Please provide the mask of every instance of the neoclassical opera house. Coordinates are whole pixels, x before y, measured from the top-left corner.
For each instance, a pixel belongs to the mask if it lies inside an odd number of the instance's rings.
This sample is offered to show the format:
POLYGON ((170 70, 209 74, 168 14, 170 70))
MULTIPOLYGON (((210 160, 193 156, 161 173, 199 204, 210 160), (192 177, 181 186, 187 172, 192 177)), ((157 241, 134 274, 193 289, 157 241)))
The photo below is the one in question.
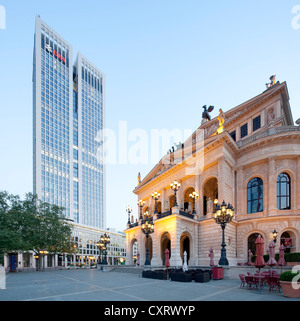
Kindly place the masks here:
POLYGON ((142 179, 134 190, 141 204, 137 222, 128 220, 126 232, 127 265, 133 265, 137 246, 142 266, 146 258, 146 237, 142 230, 142 218, 148 214, 153 219, 154 231, 149 237, 149 253, 152 266, 162 266, 165 262, 165 249, 169 249, 171 266, 183 266, 183 254, 186 250, 189 266, 210 265, 209 250, 213 248, 216 264, 221 256, 222 229, 216 222, 214 216, 216 203, 228 202, 234 207, 234 217, 225 229, 225 241, 228 261, 231 266, 247 262, 249 248, 255 255, 255 240, 260 234, 265 241, 265 255, 273 236, 273 230, 277 231, 276 253, 282 243, 286 246, 286 252, 300 252, 300 126, 294 122, 290 105, 287 84, 274 81, 271 76, 271 81, 266 90, 257 96, 224 113, 220 109, 220 116, 211 119, 210 113, 214 107, 204 108, 202 124, 187 141, 173 149, 142 179), (180 189, 175 193, 170 184, 176 181, 180 183, 180 189), (192 199, 193 191, 196 197, 192 199), (155 192, 158 197, 153 197, 155 192))

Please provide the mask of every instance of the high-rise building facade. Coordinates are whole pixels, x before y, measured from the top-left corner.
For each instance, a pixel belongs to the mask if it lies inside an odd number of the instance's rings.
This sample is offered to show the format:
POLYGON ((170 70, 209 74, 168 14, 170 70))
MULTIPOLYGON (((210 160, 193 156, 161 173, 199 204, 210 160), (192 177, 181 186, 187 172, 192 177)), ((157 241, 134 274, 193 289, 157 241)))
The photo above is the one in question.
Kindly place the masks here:
POLYGON ((60 36, 37 16, 34 45, 33 74, 33 191, 44 201, 62 206, 66 209, 66 216, 76 223, 101 229, 105 228, 105 171, 103 161, 103 144, 99 138, 104 127, 104 74, 79 52, 74 64, 72 46, 60 36))

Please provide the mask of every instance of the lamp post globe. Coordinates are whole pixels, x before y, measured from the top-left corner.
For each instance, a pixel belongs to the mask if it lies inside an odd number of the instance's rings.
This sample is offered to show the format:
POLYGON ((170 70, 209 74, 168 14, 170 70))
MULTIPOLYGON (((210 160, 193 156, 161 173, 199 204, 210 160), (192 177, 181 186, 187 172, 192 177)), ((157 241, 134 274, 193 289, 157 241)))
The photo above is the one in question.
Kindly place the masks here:
POLYGON ((97 246, 99 243, 99 247, 101 248, 104 253, 104 258, 103 265, 107 265, 108 264, 107 259, 107 245, 110 244, 110 236, 105 233, 105 234, 101 236, 99 242, 98 240, 97 246))
POLYGON ((193 209, 192 214, 195 215, 196 213, 195 205, 195 201, 199 198, 199 196, 194 190, 194 192, 189 195, 189 196, 192 200, 193 204, 193 209))
POLYGON ((142 217, 142 209, 145 204, 145 201, 141 200, 139 201, 137 202, 139 203, 137 203, 140 209, 140 216, 139 218, 141 221, 142 217))
POLYGON ((160 193, 159 192, 156 192, 152 193, 152 198, 155 202, 155 209, 154 214, 157 214, 158 213, 157 208, 157 201, 158 201, 160 197, 160 193))
POLYGON ((178 207, 177 200, 177 191, 180 189, 181 185, 180 183, 175 180, 174 182, 170 184, 171 189, 174 191, 174 197, 175 195, 174 199, 175 197, 174 202, 174 207, 178 207))
POLYGON ((128 224, 132 223, 130 221, 130 214, 131 214, 133 210, 131 206, 128 206, 126 209, 126 210, 128 214, 128 220, 127 224, 128 224))

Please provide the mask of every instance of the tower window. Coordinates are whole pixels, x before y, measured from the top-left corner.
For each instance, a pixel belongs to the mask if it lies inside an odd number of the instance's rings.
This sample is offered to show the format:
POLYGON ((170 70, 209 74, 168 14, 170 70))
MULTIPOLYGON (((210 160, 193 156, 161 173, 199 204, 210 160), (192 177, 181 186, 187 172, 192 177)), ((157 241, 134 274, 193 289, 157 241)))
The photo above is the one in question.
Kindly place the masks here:
POLYGON ((261 116, 259 116, 254 119, 253 120, 253 132, 259 129, 260 127, 261 129, 261 116))
POLYGON ((247 123, 242 126, 241 127, 241 138, 243 138, 248 135, 248 123, 247 123))

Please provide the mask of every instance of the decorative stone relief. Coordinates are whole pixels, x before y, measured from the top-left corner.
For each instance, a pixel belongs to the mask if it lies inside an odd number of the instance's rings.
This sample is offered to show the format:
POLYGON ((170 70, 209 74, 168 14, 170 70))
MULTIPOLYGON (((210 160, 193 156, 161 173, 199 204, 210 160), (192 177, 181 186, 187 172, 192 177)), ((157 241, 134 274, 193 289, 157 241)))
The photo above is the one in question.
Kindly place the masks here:
POLYGON ((266 163, 262 164, 256 165, 249 167, 245 168, 243 172, 244 180, 257 173, 258 174, 263 174, 267 173, 268 169, 268 164, 266 163))
POLYGON ((281 160, 277 160, 275 164, 275 171, 279 170, 281 168, 289 168, 293 170, 295 169, 296 165, 296 161, 292 159, 285 159, 281 160))
POLYGON ((267 111, 267 123, 268 125, 274 123, 276 116, 275 112, 273 107, 271 108, 267 111))

